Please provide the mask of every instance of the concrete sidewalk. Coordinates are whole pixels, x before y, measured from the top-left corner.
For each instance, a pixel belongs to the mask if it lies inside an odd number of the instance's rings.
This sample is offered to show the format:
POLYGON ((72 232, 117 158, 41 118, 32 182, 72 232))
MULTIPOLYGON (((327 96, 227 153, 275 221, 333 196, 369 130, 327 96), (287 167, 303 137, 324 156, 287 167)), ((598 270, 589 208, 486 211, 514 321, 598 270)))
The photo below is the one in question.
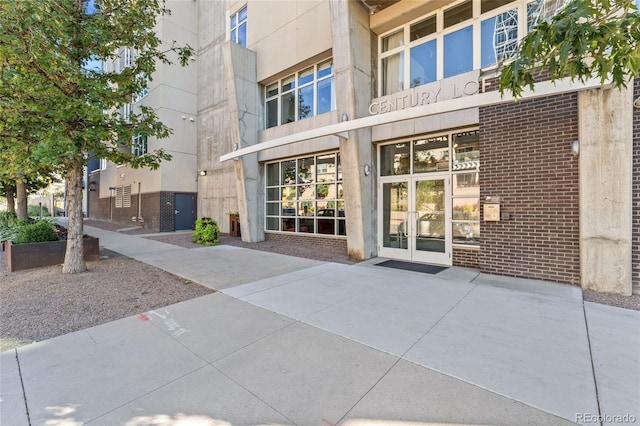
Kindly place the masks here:
POLYGON ((582 424, 640 422, 640 312, 583 302, 579 287, 485 275, 472 270, 450 268, 434 276, 376 266, 380 259, 353 265, 325 263, 233 247, 182 248, 146 239, 92 228, 86 231, 99 237, 105 247, 217 289, 221 292, 34 344, 1 354, 0 425, 181 425, 248 424, 349 425, 382 424, 412 425, 416 422, 458 424, 582 424))

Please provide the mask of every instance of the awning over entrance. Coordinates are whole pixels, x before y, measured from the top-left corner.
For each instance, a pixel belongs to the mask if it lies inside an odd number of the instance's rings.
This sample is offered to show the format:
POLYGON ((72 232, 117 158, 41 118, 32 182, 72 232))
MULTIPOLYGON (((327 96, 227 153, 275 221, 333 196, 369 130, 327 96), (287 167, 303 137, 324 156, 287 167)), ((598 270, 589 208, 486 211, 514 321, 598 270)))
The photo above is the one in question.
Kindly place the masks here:
MULTIPOLYGON (((345 137, 347 132, 360 129, 438 114, 504 103, 517 102, 511 97, 502 97, 498 91, 493 91, 414 107, 338 123, 270 140, 236 150, 221 156, 219 161, 223 162, 249 154, 272 148, 325 136, 334 135, 345 137)), ((570 92, 603 87, 599 79, 590 79, 583 83, 577 82, 571 82, 568 78, 554 82, 547 81, 536 84, 535 91, 525 90, 520 100, 530 99, 570 92)))

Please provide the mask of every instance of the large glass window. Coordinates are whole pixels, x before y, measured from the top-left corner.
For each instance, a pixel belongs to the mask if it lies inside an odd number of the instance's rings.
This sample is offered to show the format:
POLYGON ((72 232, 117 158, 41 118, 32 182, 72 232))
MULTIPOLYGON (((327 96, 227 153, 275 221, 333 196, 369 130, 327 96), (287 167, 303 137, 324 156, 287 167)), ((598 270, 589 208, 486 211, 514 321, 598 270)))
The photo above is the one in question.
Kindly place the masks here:
POLYGON ((265 128, 269 128, 303 119, 327 112, 335 110, 335 93, 332 60, 329 59, 291 75, 281 80, 266 85, 264 94, 265 100, 265 128))
POLYGON ((479 171, 480 167, 479 132, 475 130, 457 133, 452 135, 452 149, 453 155, 452 168, 453 172, 452 179, 452 227, 453 243, 479 245, 480 227, 480 198, 479 171))
POLYGON ((245 6, 236 13, 230 17, 230 37, 231 41, 235 42, 245 47, 247 46, 247 7, 245 6))
POLYGON ((524 34, 525 29, 519 22, 531 22, 531 15, 535 14, 540 0, 484 0, 480 1, 466 0, 449 7, 440 9, 382 35, 379 39, 379 94, 383 96, 477 69, 492 67, 501 61, 511 58, 517 50, 518 41, 524 34))
POLYGON ((266 212, 265 230, 334 235, 346 235, 345 212, 341 167, 339 152, 330 153, 280 161, 266 164, 265 168, 266 196, 265 214, 266 212))

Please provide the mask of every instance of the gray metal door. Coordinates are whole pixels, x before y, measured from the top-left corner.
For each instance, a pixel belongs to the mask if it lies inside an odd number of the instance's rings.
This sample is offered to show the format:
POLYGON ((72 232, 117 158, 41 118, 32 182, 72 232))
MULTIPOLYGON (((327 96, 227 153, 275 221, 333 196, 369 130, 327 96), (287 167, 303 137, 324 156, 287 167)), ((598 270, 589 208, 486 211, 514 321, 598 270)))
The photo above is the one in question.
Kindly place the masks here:
POLYGON ((194 225, 196 218, 196 199, 194 194, 175 194, 174 213, 175 217, 174 224, 174 230, 187 230, 194 229, 194 225))

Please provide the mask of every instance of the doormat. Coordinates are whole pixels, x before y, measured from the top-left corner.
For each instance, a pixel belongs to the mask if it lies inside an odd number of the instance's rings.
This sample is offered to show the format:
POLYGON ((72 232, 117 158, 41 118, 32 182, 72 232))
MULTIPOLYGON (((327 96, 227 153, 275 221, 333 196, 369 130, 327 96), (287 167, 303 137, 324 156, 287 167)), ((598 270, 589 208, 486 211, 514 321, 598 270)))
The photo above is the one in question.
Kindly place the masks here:
POLYGON ((443 266, 432 265, 426 264, 407 262, 395 260, 388 260, 376 264, 376 266, 380 266, 412 271, 432 274, 436 274, 448 268, 443 266))

